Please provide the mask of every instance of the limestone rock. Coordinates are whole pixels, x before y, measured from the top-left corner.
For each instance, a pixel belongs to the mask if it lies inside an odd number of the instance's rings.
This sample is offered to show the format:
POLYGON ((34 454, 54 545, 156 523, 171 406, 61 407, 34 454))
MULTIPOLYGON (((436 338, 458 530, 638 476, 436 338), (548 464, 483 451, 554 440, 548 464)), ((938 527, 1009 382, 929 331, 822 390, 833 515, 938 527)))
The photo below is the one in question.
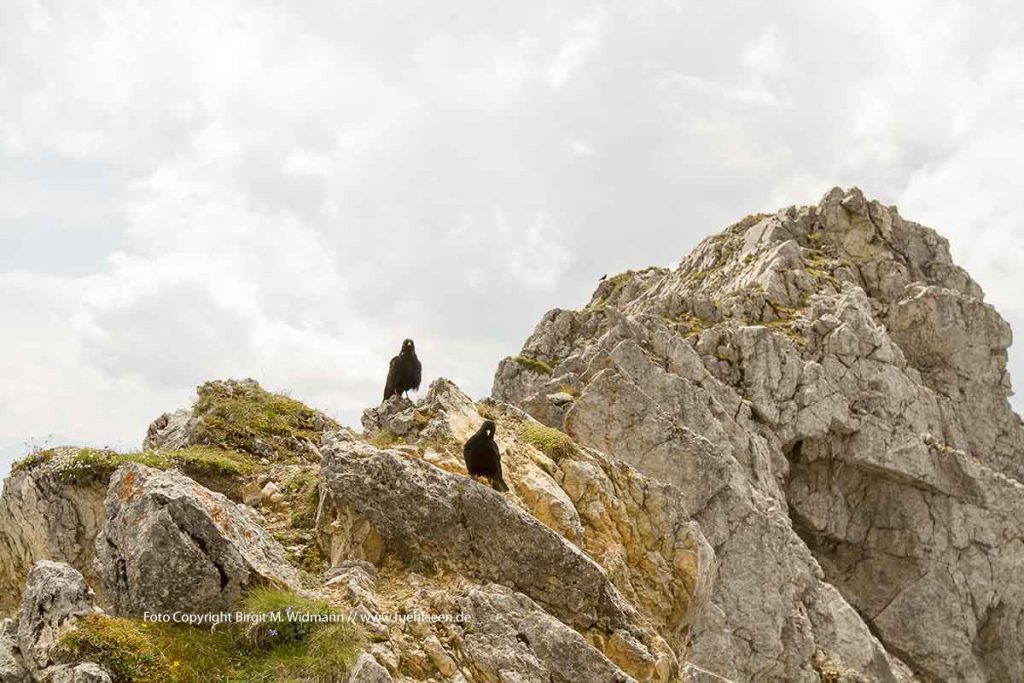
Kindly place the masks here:
POLYGON ((18 649, 16 628, 11 620, 6 620, 0 629, 0 683, 27 683, 32 679, 25 666, 18 649))
POLYGON ((431 562, 460 574, 507 585, 530 596, 554 616, 577 629, 608 639, 618 632, 638 646, 633 656, 636 666, 674 670, 674 657, 669 647, 656 635, 643 627, 643 620, 615 587, 602 568, 579 549, 486 486, 465 477, 454 476, 418 459, 379 449, 355 440, 340 440, 324 448, 322 493, 317 525, 323 544, 334 564, 351 557, 380 562, 390 556, 407 563, 431 562))
POLYGON ((156 419, 148 426, 146 435, 143 441, 143 448, 147 450, 170 450, 186 448, 197 443, 195 432, 197 419, 190 410, 180 409, 170 413, 164 413, 156 419))
POLYGON ((929 680, 1003 681, 1024 678, 1024 645, 1019 624, 1024 608, 1020 530, 1024 524, 1024 427, 1007 402, 1009 329, 968 275, 952 263, 945 239, 859 193, 834 189, 818 205, 753 216, 702 242, 676 269, 654 269, 608 278, 583 311, 552 311, 544 316, 520 353, 552 369, 540 374, 513 358, 500 363, 492 394, 569 433, 576 441, 623 459, 650 476, 677 485, 685 512, 698 521, 721 562, 709 610, 696 632, 689 657, 696 666, 739 680, 774 678, 811 681, 826 676, 891 680, 915 674, 929 680), (552 399, 563 385, 575 388, 572 404, 552 399))
POLYGON ((67 564, 43 560, 34 565, 27 578, 19 616, 17 636, 19 650, 26 666, 32 673, 37 673, 52 665, 61 663, 56 658, 59 638, 67 629, 72 628, 77 617, 95 612, 94 600, 95 595, 86 583, 82 574, 67 564))
POLYGON ((96 541, 96 566, 109 597, 119 613, 139 615, 146 611, 203 613, 231 609, 244 588, 263 582, 296 588, 300 582, 296 570, 287 563, 283 549, 258 523, 251 511, 175 472, 154 470, 138 464, 123 465, 112 477, 105 505, 106 522, 96 541))
POLYGON ((74 665, 59 665, 48 668, 43 679, 47 683, 111 683, 111 677, 101 666, 91 662, 74 665))
POLYGON ((318 447, 324 433, 340 428, 335 422, 318 411, 288 397, 265 391, 255 379, 209 381, 197 387, 197 400, 191 408, 163 414, 149 425, 142 447, 147 450, 170 450, 196 446, 215 446, 247 453, 258 458, 273 459, 283 455, 316 461, 319 457, 318 447))
POLYGON ((370 654, 363 652, 358 657, 349 674, 348 683, 390 683, 393 679, 385 668, 378 663, 370 654))
MULTIPOLYGON (((48 463, 37 467, 15 472, 5 481, 0 499, 0 613, 10 612, 17 608, 27 574, 37 561, 46 559, 66 562, 84 574, 93 585, 98 585, 92 564, 94 555, 94 541, 103 522, 103 502, 106 491, 105 482, 71 482, 62 477, 57 468, 48 463)), ((56 449, 71 452, 78 449, 56 449)))
MULTIPOLYGON (((625 683, 636 680, 618 667, 578 633, 547 613, 526 596, 504 587, 491 584, 473 588, 446 597, 452 609, 464 615, 473 628, 462 636, 458 648, 475 676, 482 680, 509 680, 574 682, 601 681, 625 683)), ((652 669, 642 680, 664 680, 652 669)))
POLYGON ((651 621, 676 652, 685 652, 692 625, 706 606, 715 570, 714 553, 672 486, 653 481, 625 463, 613 459, 600 452, 573 445, 566 435, 542 428, 521 411, 499 402, 485 401, 477 405, 448 379, 435 380, 420 404, 386 404, 370 411, 376 429, 393 432, 395 421, 416 423, 416 428, 406 434, 410 444, 428 442, 422 458, 450 472, 465 476, 460 447, 485 418, 498 422, 496 437, 502 452, 507 481, 513 490, 504 497, 589 554, 607 573, 618 590, 651 621), (544 452, 558 444, 557 451, 544 452))

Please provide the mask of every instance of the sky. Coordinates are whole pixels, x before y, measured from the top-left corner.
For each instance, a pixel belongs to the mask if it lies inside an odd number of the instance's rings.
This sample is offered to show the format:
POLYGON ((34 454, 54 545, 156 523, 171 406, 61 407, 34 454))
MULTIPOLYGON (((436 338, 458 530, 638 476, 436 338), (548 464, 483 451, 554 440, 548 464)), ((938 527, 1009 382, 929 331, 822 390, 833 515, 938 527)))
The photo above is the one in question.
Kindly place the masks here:
MULTIPOLYGON (((388 362, 406 336, 415 338, 427 381, 447 375, 476 397, 487 396, 498 360, 516 352, 546 309, 583 306, 602 274, 678 261, 702 238, 755 211, 815 203, 832 185, 853 186, 948 236, 956 261, 968 269, 1016 330, 1024 329, 1024 172, 1024 5, 1014 2, 883 1, 679 2, 505 2, 449 0, 389 2, 75 1, 5 0, 0 9, 0 472, 29 448, 66 443, 137 449, 152 418, 191 403, 196 385, 208 379, 250 376, 355 426, 362 409, 379 401, 388 362)), ((1024 383, 1024 353, 1011 349, 1011 375, 1024 383)))

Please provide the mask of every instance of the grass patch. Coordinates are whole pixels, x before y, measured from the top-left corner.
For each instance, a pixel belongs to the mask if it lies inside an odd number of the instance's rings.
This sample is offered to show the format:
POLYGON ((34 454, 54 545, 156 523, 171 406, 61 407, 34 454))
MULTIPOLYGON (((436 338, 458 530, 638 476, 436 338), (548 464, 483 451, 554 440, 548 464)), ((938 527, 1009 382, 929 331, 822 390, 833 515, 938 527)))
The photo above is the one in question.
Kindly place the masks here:
POLYGON ((562 431, 533 422, 524 422, 520 428, 520 435, 523 440, 537 448, 557 462, 562 458, 575 453, 576 447, 571 438, 562 431))
POLYGON ((516 355, 513 359, 516 363, 525 368, 539 374, 550 375, 553 373, 553 367, 549 364, 538 359, 523 355, 516 355))
POLYGON ((287 480, 283 485, 282 490, 286 497, 292 501, 292 509, 289 520, 292 527, 307 529, 313 527, 319 502, 319 478, 314 472, 303 472, 287 480))
POLYGON ((257 448, 259 441, 268 444, 280 455, 303 455, 296 448, 296 443, 307 439, 319 447, 322 443, 322 432, 328 428, 338 429, 337 423, 315 410, 291 398, 265 391, 254 380, 206 382, 197 389, 198 397, 192 409, 199 418, 195 431, 197 436, 202 442, 228 449, 264 455, 264 449, 257 448))
POLYGON ((252 472, 255 467, 248 458, 241 454, 211 447, 197 447, 168 451, 141 451, 121 453, 108 449, 68 447, 57 447, 40 451, 18 461, 12 467, 12 472, 22 472, 42 467, 59 478, 63 482, 80 485, 87 485, 106 481, 117 468, 128 463, 136 463, 162 470, 177 468, 191 474, 208 474, 226 476, 239 476, 252 472))
POLYGON ((240 476, 253 472, 256 468, 252 461, 244 455, 236 452, 208 446, 198 446, 172 451, 160 452, 170 458, 174 465, 182 470, 224 476, 240 476))
POLYGON ((677 327, 682 334, 689 339, 693 340, 698 338, 706 330, 717 324, 713 321, 699 318, 689 313, 682 313, 673 318, 669 316, 662 316, 665 321, 670 324, 677 327))
POLYGON ((310 681, 339 682, 345 679, 362 642, 359 628, 344 621, 328 623, 301 620, 303 615, 339 615, 338 611, 324 602, 306 599, 287 591, 259 590, 247 595, 240 609, 245 612, 266 614, 268 618, 261 624, 223 624, 215 630, 170 624, 157 624, 102 615, 90 615, 82 618, 77 628, 64 634, 59 642, 62 653, 70 661, 95 661, 110 671, 115 682, 158 683, 194 683, 218 681, 224 683, 252 683, 260 681, 310 681))
POLYGON ((404 438, 394 434, 390 430, 384 429, 374 434, 370 439, 370 443, 379 449, 386 449, 393 446, 406 443, 404 438))
POLYGON ((150 451, 121 453, 108 449, 65 447, 57 447, 40 451, 17 462, 12 466, 12 472, 22 472, 42 467, 65 483, 86 485, 107 480, 116 469, 125 463, 138 463, 158 469, 168 469, 173 466, 172 459, 162 452, 150 451))

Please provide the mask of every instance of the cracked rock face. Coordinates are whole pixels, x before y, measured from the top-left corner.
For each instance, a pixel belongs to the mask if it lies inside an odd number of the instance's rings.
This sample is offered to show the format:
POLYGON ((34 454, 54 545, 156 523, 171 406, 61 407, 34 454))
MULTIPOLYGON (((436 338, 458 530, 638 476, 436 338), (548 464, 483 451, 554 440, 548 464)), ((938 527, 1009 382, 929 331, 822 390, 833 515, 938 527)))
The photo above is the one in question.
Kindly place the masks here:
POLYGON ((111 478, 105 505, 105 526, 96 540, 96 569, 118 614, 140 615, 145 612, 215 612, 232 608, 243 590, 260 582, 296 588, 299 584, 298 572, 287 562, 283 548, 257 522, 254 511, 235 504, 221 494, 210 491, 178 472, 153 470, 137 463, 121 466, 111 478))
POLYGON ((35 564, 27 578, 18 623, 17 636, 18 648, 28 669, 35 674, 61 662, 57 660, 59 638, 68 629, 73 627, 75 618, 95 612, 94 594, 78 571, 66 564, 43 560, 35 564))
POLYGON ((677 654, 685 653, 693 624, 706 607, 715 568, 714 553, 697 524, 690 517, 679 492, 672 485, 651 479, 622 461, 573 443, 566 435, 543 427, 519 410, 504 404, 484 400, 479 406, 448 380, 440 379, 432 384, 423 401, 416 405, 394 399, 364 413, 364 425, 371 440, 378 432, 401 436, 407 442, 393 447, 408 455, 416 456, 462 478, 467 475, 461 459, 461 446, 485 418, 497 422, 496 435, 510 492, 499 498, 535 518, 595 560, 626 600, 646 617, 677 654))
POLYGON ((697 666, 735 679, 815 680, 827 665, 878 680, 904 679, 910 670, 926 680, 1024 680, 1023 588, 1024 430, 1007 402, 1009 328, 968 275, 952 262, 945 239, 853 190, 829 192, 819 205, 751 217, 702 242, 676 269, 650 269, 607 279, 584 311, 553 311, 544 316, 519 356, 502 361, 492 394, 569 433, 576 441, 622 458, 651 477, 677 485, 686 508, 715 548, 720 565, 709 612, 695 635, 690 657, 697 666))
POLYGON ((379 563, 390 557, 409 564, 433 563, 470 577, 509 586, 528 595, 552 615, 582 632, 593 633, 595 638, 618 639, 629 643, 634 650, 628 653, 635 667, 663 671, 656 679, 665 681, 676 666, 674 655, 662 639, 644 627, 642 619, 611 582, 602 568, 576 547, 526 513, 506 503, 500 494, 470 478, 453 476, 423 460, 343 438, 325 448, 322 469, 323 482, 317 526, 333 565, 353 557, 379 563))

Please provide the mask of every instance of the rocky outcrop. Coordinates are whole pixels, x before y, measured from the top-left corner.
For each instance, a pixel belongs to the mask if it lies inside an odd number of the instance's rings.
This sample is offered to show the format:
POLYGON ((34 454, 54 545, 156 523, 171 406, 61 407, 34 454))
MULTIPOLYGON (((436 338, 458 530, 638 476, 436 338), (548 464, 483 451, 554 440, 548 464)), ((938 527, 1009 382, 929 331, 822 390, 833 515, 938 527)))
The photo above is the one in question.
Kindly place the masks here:
POLYGON ((663 641, 643 627, 642 619, 614 586, 602 568, 579 549, 481 483, 447 473, 425 461, 349 439, 341 439, 324 449, 323 483, 317 524, 333 564, 352 557, 381 563, 390 557, 414 566, 432 565, 455 573, 512 587, 527 595, 560 620, 598 640, 613 639, 627 644, 631 668, 646 670, 650 679, 667 680, 676 668, 675 657, 663 641))
POLYGON ((169 612, 205 613, 232 609, 244 588, 266 583, 295 588, 299 586, 299 574, 286 560, 283 548, 260 526, 253 510, 235 504, 221 494, 210 491, 178 472, 156 470, 137 464, 123 465, 112 477, 105 503, 105 525, 96 540, 96 568, 109 598, 119 614, 141 615, 145 612, 169 612))
POLYGON ((651 479, 634 468, 599 451, 578 446, 564 434, 539 425, 520 410, 488 400, 478 406, 449 380, 441 379, 432 384, 423 401, 417 405, 394 399, 364 413, 363 423, 371 438, 382 433, 409 442, 393 446, 461 476, 466 476, 460 448, 485 417, 498 423, 496 438, 503 454, 503 465, 512 491, 504 497, 586 552, 606 571, 617 589, 652 622, 678 653, 685 652, 693 619, 705 609, 715 567, 714 552, 684 507, 682 494, 671 485, 651 479))
POLYGON ((527 596, 508 587, 447 574, 393 574, 394 568, 384 571, 392 576, 381 578, 369 563, 346 561, 327 584, 357 608, 351 612, 354 618, 374 620, 374 614, 387 613, 398 603, 409 619, 398 622, 370 621, 372 645, 359 656, 349 681, 410 680, 482 681, 556 681, 562 683, 588 683, 592 681, 624 682, 637 680, 625 673, 578 631, 560 621, 527 596))
POLYGON ((591 645, 579 633, 549 614, 525 595, 502 586, 490 585, 469 587, 460 591, 430 597, 436 607, 463 615, 473 628, 463 634, 455 647, 470 663, 474 679, 491 680, 517 675, 520 680, 553 681, 604 681, 625 683, 634 680, 591 645))
POLYGON ((102 523, 105 482, 72 481, 62 475, 61 462, 76 449, 56 449, 61 452, 41 467, 20 469, 5 480, 0 500, 0 613, 10 613, 18 607, 25 578, 36 561, 47 559, 67 562, 80 571, 95 584, 95 575, 93 571, 94 540, 102 523))
POLYGON ((906 677, 901 660, 927 680, 1014 680, 1024 676, 1020 622, 1024 600, 1020 588, 1024 429, 1006 401, 1010 386, 1005 367, 1009 329, 965 272, 953 265, 944 239, 854 191, 832 190, 817 207, 789 208, 774 215, 754 216, 705 241, 675 269, 654 269, 608 278, 583 311, 552 311, 544 317, 518 357, 503 361, 495 377, 494 397, 515 403, 581 442, 623 458, 650 476, 675 484, 718 555, 720 566, 708 618, 698 627, 691 652, 695 665, 742 680, 770 677, 814 680, 826 662, 880 680, 906 677))
POLYGON ((240 380, 221 380, 207 382, 197 387, 197 399, 191 409, 162 414, 149 425, 142 447, 147 450, 173 450, 196 446, 211 446, 248 453, 257 457, 269 459, 291 456, 315 460, 319 458, 318 447, 324 432, 340 428, 335 422, 321 413, 288 397, 267 392, 252 378, 240 380))
POLYGON ((60 636, 68 629, 73 627, 76 619, 95 612, 94 600, 95 595, 78 571, 66 564, 40 560, 32 569, 27 578, 19 618, 17 632, 18 650, 28 670, 37 675, 52 666, 63 664, 58 658, 60 636))
POLYGON ((476 404, 447 379, 435 381, 420 404, 394 399, 364 413, 363 425, 372 441, 383 435, 401 442, 392 447, 421 458, 459 476, 466 476, 460 448, 485 417, 498 423, 496 437, 503 455, 503 465, 511 491, 503 497, 581 549, 601 566, 621 594, 649 620, 677 654, 685 653, 694 620, 706 607, 715 568, 714 554, 697 525, 684 510, 682 494, 671 485, 651 479, 625 463, 596 450, 580 447, 563 433, 542 426, 518 409, 490 400, 476 404))

